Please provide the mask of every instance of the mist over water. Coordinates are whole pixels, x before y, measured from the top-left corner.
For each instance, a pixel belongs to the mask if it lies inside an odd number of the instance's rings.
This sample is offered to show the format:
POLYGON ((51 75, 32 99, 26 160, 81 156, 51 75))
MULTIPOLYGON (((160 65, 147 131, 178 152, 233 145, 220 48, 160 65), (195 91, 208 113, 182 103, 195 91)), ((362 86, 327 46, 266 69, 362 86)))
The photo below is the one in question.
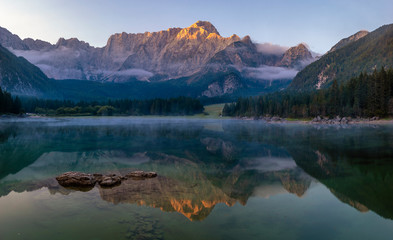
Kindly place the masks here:
POLYGON ((331 239, 368 238, 389 239, 393 231, 392 187, 393 183, 393 126, 386 125, 317 126, 301 124, 267 124, 260 121, 220 120, 212 119, 115 117, 93 118, 63 118, 11 119, 0 121, 0 230, 2 238, 7 239, 211 239, 231 238, 236 239, 259 239, 263 236, 272 239, 331 239), (132 170, 157 171, 158 177, 140 181, 128 180, 113 188, 102 188, 97 186, 88 191, 62 188, 53 177, 68 171, 77 171, 89 173, 114 173, 123 175, 132 170))

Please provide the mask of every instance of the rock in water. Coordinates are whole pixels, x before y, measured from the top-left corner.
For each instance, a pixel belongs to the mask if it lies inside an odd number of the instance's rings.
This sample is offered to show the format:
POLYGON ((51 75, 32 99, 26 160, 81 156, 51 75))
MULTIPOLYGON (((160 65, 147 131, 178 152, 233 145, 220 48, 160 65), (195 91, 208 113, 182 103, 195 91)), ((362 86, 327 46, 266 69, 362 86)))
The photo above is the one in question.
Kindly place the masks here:
POLYGON ((110 187, 121 184, 121 177, 116 175, 111 175, 113 176, 103 176, 102 180, 99 181, 99 185, 103 187, 110 187))
POLYGON ((82 188, 79 190, 87 190, 83 188, 93 188, 97 182, 101 187, 113 187, 121 184, 122 180, 126 180, 130 178, 137 180, 142 180, 146 178, 153 178, 157 176, 156 172, 133 171, 129 173, 125 176, 121 176, 114 174, 105 175, 96 173, 95 174, 91 174, 76 172, 67 172, 55 178, 62 187, 82 188))
POLYGON ((134 171, 129 173, 125 176, 131 178, 138 179, 153 178, 157 176, 157 173, 155 172, 150 172, 138 171, 134 171))
POLYGON ((56 179, 61 186, 66 187, 92 187, 95 185, 96 181, 95 177, 91 174, 82 173, 78 172, 67 172, 57 177, 56 178, 56 179))

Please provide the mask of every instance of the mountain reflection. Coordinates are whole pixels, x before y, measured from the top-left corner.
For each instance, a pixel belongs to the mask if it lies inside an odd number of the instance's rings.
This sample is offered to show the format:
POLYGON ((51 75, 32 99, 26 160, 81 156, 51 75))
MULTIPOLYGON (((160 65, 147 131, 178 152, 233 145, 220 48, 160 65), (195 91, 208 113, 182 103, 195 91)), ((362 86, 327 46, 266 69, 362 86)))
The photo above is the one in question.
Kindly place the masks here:
POLYGON ((232 207, 236 202, 245 205, 249 197, 256 193, 254 189, 263 185, 272 187, 263 189, 264 196, 276 195, 275 188, 281 189, 284 188, 297 195, 301 196, 309 186, 311 181, 309 178, 302 181, 297 181, 297 179, 289 179, 292 173, 284 172, 258 176, 259 182, 251 182, 256 178, 249 178, 249 172, 242 173, 240 178, 229 187, 226 180, 222 188, 214 185, 202 175, 191 173, 195 177, 188 182, 180 181, 166 177, 161 177, 140 181, 129 180, 116 187, 110 189, 100 188, 100 194, 103 200, 114 203, 127 203, 143 205, 161 209, 166 212, 179 212, 192 221, 205 219, 217 204, 222 203, 232 207), (238 187, 245 186, 250 191, 244 191, 238 187))
POLYGON ((374 161, 378 159, 364 157, 356 159, 356 163, 350 162, 355 159, 349 159, 346 155, 337 156, 335 152, 330 152, 322 153, 319 151, 314 151, 314 153, 298 152, 294 153, 296 163, 306 172, 311 176, 315 178, 329 188, 333 195, 337 197, 340 201, 349 205, 361 212, 366 212, 370 210, 385 218, 393 219, 393 205, 391 204, 393 200, 393 162, 386 163, 384 159, 379 159, 380 163, 375 165, 374 161))
MULTIPOLYGON (((273 171, 246 170, 237 166, 231 171, 224 173, 207 173, 203 168, 203 164, 197 164, 189 159, 181 158, 160 153, 141 153, 136 155, 149 159, 144 169, 160 169, 160 174, 157 178, 142 180, 124 180, 121 185, 111 188, 102 188, 97 186, 102 199, 113 204, 125 203, 142 205, 161 209, 166 212, 179 212, 192 221, 205 219, 211 212, 217 204, 222 203, 232 207, 237 201, 244 206, 251 196, 267 197, 281 193, 288 192, 300 196, 304 194, 310 185, 311 179, 298 168, 285 169, 273 171)), ((25 192, 47 187, 52 194, 58 193, 66 195, 79 190, 72 188, 62 188, 54 179, 50 178, 42 181, 31 181, 11 182, 11 184, 3 183, 2 186, 4 196, 10 191, 25 192)), ((121 169, 116 173, 124 174, 129 170, 121 169)), ((59 159, 54 154, 50 154, 52 158, 59 159)))
POLYGON ((237 203, 245 205, 251 197, 262 197, 266 198, 279 194, 291 194, 301 197, 305 195, 314 178, 325 185, 338 200, 362 212, 371 210, 383 217, 393 219, 393 160, 393 129, 387 126, 322 127, 299 125, 267 125, 256 122, 222 121, 215 120, 206 122, 192 121, 155 120, 147 121, 143 119, 113 123, 92 124, 76 120, 42 123, 14 123, 3 126, 0 130, 0 196, 6 197, 11 192, 33 191, 46 186, 52 195, 58 193, 72 196, 75 189, 66 189, 58 185, 53 177, 67 171, 95 172, 124 174, 128 171, 135 169, 158 172, 159 177, 142 181, 128 180, 113 188, 98 188, 102 200, 116 204, 135 204, 158 208, 165 212, 179 212, 192 221, 206 219, 218 203, 232 206, 237 203))

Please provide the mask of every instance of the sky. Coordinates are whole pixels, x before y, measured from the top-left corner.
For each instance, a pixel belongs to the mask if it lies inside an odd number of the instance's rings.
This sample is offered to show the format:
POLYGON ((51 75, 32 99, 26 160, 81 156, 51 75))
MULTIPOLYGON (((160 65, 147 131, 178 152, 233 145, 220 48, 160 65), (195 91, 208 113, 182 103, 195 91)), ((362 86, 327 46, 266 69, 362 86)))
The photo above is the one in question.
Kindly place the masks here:
POLYGON ((101 47, 105 45, 110 35, 121 32, 134 33, 140 33, 164 30, 173 27, 187 27, 199 20, 209 21, 215 26, 222 36, 228 37, 235 33, 241 37, 249 35, 254 42, 259 43, 267 42, 284 46, 294 46, 300 43, 307 43, 313 52, 324 53, 341 39, 349 36, 360 30, 367 30, 371 31, 385 24, 393 24, 393 0, 291 0, 277 0, 273 1, 255 0, 206 0, 196 0, 192 1, 184 0, 146 0, 142 1, 124 0, 69 0, 65 1, 51 0, 0 0, 0 26, 6 28, 23 39, 29 37, 56 43, 60 37, 68 38, 75 37, 97 47, 101 47))

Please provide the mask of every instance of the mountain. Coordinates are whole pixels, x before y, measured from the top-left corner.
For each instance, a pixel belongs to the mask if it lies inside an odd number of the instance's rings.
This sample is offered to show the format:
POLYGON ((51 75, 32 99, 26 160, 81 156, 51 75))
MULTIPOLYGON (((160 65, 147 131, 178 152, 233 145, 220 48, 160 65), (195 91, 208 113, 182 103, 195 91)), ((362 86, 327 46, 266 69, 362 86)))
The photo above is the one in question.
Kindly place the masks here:
POLYGON ((25 50, 29 50, 28 46, 19 38, 19 36, 13 34, 6 29, 1 27, 0 28, 0 44, 5 47, 15 49, 25 50))
POLYGON ((279 65, 287 67, 298 68, 296 69, 301 69, 313 60, 312 54, 311 53, 307 47, 303 44, 299 44, 298 46, 294 47, 292 47, 285 52, 281 60, 279 65))
POLYGON ((246 67, 258 67, 261 65, 268 65, 272 66, 277 65, 280 61, 282 56, 273 54, 263 54, 258 51, 256 46, 251 40, 250 36, 245 36, 242 40, 232 43, 222 50, 217 53, 212 57, 208 63, 209 65, 222 66, 234 66, 239 69, 246 67))
POLYGON ((335 78, 340 83, 347 81, 363 72, 371 72, 375 69, 379 69, 382 67, 393 67, 393 24, 383 26, 370 33, 360 32, 348 38, 341 41, 332 48, 334 50, 329 52, 316 61, 312 63, 298 73, 290 85, 288 89, 297 90, 309 90, 329 87, 335 78))
POLYGON ((365 36, 370 32, 363 30, 356 33, 355 34, 341 40, 330 49, 329 52, 332 52, 337 50, 343 47, 344 47, 349 44, 356 41, 365 36))
POLYGON ((39 67, 48 77, 56 79, 68 79, 91 80, 123 82, 129 80, 130 76, 139 80, 147 80, 151 78, 155 80, 166 80, 193 75, 199 71, 221 51, 226 50, 226 52, 233 51, 235 42, 240 42, 250 46, 253 64, 239 63, 251 67, 255 67, 255 63, 273 66, 283 66, 288 67, 287 61, 280 65, 282 57, 287 58, 293 54, 292 58, 298 58, 297 53, 302 54, 300 58, 309 58, 308 50, 302 44, 297 47, 289 49, 290 54, 280 55, 266 54, 259 52, 248 35, 242 39, 234 34, 230 37, 222 37, 217 30, 209 21, 199 21, 186 28, 173 28, 157 32, 148 32, 135 34, 121 33, 111 35, 105 47, 99 48, 92 47, 87 43, 74 38, 68 39, 60 38, 56 44, 52 45, 45 41, 29 39, 22 40, 5 29, 2 29, 0 43, 18 56, 22 56, 39 67), (301 51, 293 52, 293 50, 303 46, 301 51))
POLYGON ((169 79, 192 75, 198 71, 218 52, 224 49, 230 44, 241 40, 236 34, 228 38, 222 37, 210 22, 199 21, 185 29, 175 28, 155 33, 135 34, 127 34, 115 35, 110 38, 104 52, 104 56, 116 54, 119 61, 123 57, 127 57, 121 67, 121 70, 140 69, 160 75, 167 76, 163 78, 169 79))
POLYGON ((6 49, 0 45, 0 84, 2 89, 17 95, 34 96, 43 96, 44 93, 50 95, 50 94, 54 88, 54 81, 47 78, 45 74, 37 67, 32 64, 22 57, 17 57, 6 49))
POLYGON ((119 33, 111 36, 104 47, 98 48, 76 38, 67 39, 61 38, 54 44, 29 38, 21 40, 18 36, 1 27, 0 43, 17 56, 22 56, 35 65, 50 78, 68 81, 64 82, 56 82, 60 98, 77 97, 86 98, 86 94, 78 92, 82 86, 90 86, 88 99, 104 97, 111 98, 125 97, 146 98, 165 96, 169 93, 162 93, 158 89, 164 89, 170 92, 170 96, 185 95, 195 97, 210 97, 253 95, 286 87, 298 71, 306 64, 314 60, 306 46, 302 44, 279 53, 273 52, 260 51, 259 45, 252 42, 249 36, 241 38, 234 34, 229 37, 223 37, 210 22, 198 21, 187 28, 172 28, 158 32, 132 33, 119 33), (121 94, 113 93, 103 88, 120 89, 121 94), (77 82, 73 80, 82 80, 93 81, 98 83, 77 82), (103 83, 113 83, 109 85, 100 85, 103 83), (114 83, 127 84, 118 86, 114 83))
POLYGON ((99 80, 121 82, 127 77, 137 77, 140 81, 155 75, 161 76, 159 80, 166 80, 191 75, 197 72, 216 53, 232 43, 241 40, 236 34, 228 38, 222 37, 211 23, 203 21, 199 21, 186 28, 173 28, 157 32, 148 32, 136 34, 121 33, 112 35, 108 40, 106 46, 99 48, 92 47, 88 44, 75 38, 68 39, 60 38, 55 45, 48 45, 39 39, 34 42, 30 39, 23 40, 7 31, 4 40, 0 38, 0 43, 18 55, 24 57, 41 68, 50 78, 62 79, 99 80))
POLYGON ((15 95, 24 96, 30 96, 42 98, 81 100, 99 100, 127 98, 135 99, 160 98, 166 98, 182 96, 197 97, 218 97, 224 95, 235 97, 244 94, 248 94, 248 91, 240 92, 249 86, 253 91, 258 90, 263 91, 265 86, 253 84, 254 88, 249 85, 246 85, 238 72, 208 72, 204 74, 195 74, 189 77, 165 81, 151 82, 137 81, 122 83, 88 81, 86 80, 65 80, 57 81, 49 78, 37 67, 32 64, 22 57, 17 57, 5 48, 0 45, 0 86, 5 90, 15 95), (213 82, 212 88, 207 86, 213 82), (218 84, 218 87, 214 87, 214 84, 218 84))
POLYGON ((37 51, 49 49, 53 49, 53 45, 48 42, 47 42, 40 40, 36 40, 29 38, 27 38, 23 40, 23 42, 28 49, 31 50, 35 50, 37 51))

